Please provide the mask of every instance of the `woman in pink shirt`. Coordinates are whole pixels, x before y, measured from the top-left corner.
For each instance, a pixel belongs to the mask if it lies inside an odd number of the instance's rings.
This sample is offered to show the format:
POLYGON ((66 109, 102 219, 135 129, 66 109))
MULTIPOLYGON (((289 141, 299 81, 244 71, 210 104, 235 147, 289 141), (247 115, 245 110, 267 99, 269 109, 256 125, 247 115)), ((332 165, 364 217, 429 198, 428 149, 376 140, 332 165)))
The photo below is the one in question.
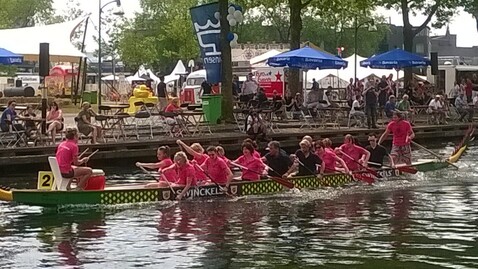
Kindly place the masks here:
MULTIPOLYGON (((177 175, 175 182, 170 185, 177 187, 183 187, 180 193, 177 197, 177 200, 181 200, 187 193, 191 186, 196 186, 197 184, 195 177, 195 170, 188 160, 186 154, 183 152, 177 152, 174 157, 174 164, 162 170, 163 173, 167 173, 171 170, 174 170, 177 175)), ((154 188, 161 187, 159 188, 168 187, 170 183, 165 181, 159 181, 161 182, 146 185, 146 187, 150 188, 154 188)))
POLYGON ((152 169, 158 169, 158 172, 161 173, 160 179, 162 179, 171 182, 175 182, 177 175, 175 171, 176 170, 169 170, 163 174, 162 169, 166 168, 172 165, 174 163, 173 162, 170 157, 170 150, 169 146, 162 146, 158 148, 157 153, 158 162, 154 163, 143 163, 137 162, 135 166, 140 167, 152 169))
POLYGON ((347 165, 348 169, 351 171, 355 171, 359 170, 364 167, 367 167, 368 161, 370 156, 370 152, 363 148, 355 144, 355 140, 353 136, 347 133, 344 140, 344 144, 337 149, 336 152, 343 155, 343 159, 347 165))
POLYGON ((242 180, 251 181, 256 181, 260 180, 260 175, 263 173, 265 166, 261 159, 253 156, 254 148, 251 143, 243 143, 242 148, 243 155, 236 159, 232 164, 237 164, 241 167, 246 168, 242 170, 242 180))
POLYGON ((325 143, 322 141, 318 141, 315 143, 316 149, 316 154, 321 158, 322 162, 320 169, 320 174, 323 175, 324 173, 328 173, 341 172, 349 173, 349 170, 344 160, 336 155, 334 151, 327 149, 325 143), (341 167, 337 167, 336 163, 340 163, 341 167))
POLYGON ((216 148, 218 157, 222 159, 224 161, 225 161, 228 166, 230 166, 231 161, 225 156, 225 151, 223 147, 221 146, 217 146, 216 148))
POLYGON ((261 156, 259 152, 257 150, 258 146, 256 142, 250 138, 246 138, 245 140, 244 138, 243 144, 246 143, 250 143, 253 147, 254 151, 252 153, 253 156, 257 158, 261 158, 261 156))
POLYGON ((62 111, 59 107, 56 101, 52 102, 50 106, 46 116, 47 132, 51 134, 53 144, 55 144, 56 133, 61 131, 63 128, 63 120, 62 111))
MULTIPOLYGON (((194 161, 199 165, 201 165, 205 162, 208 157, 208 155, 204 154, 204 148, 198 143, 194 143, 189 146, 180 140, 176 140, 177 143, 184 151, 192 156, 194 161)), ((196 180, 200 181, 204 181, 208 179, 207 178, 205 174, 201 171, 195 167, 196 171, 196 180)))
POLYGON ((208 159, 207 157, 206 161, 199 167, 204 170, 209 180, 211 180, 220 185, 224 185, 228 188, 233 175, 230 169, 224 160, 218 156, 216 147, 211 146, 207 148, 208 159))

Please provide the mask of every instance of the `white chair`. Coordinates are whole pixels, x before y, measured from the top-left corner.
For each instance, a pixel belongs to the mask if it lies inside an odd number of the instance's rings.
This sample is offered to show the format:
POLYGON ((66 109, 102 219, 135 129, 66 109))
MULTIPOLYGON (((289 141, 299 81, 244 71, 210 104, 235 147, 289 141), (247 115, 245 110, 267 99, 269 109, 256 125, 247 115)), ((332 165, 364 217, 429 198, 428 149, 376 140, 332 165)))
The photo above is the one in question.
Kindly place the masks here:
POLYGON ((52 190, 63 190, 63 191, 67 190, 67 186, 70 180, 62 177, 59 167, 56 157, 49 156, 48 159, 49 164, 54 177, 54 184, 52 188, 52 190))

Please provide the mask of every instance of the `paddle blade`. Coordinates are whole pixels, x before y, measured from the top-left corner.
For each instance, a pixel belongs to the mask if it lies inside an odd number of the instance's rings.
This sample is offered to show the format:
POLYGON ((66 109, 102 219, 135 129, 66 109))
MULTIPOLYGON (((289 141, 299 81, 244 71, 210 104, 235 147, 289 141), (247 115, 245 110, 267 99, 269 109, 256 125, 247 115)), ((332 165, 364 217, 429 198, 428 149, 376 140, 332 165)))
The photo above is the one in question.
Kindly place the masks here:
POLYGON ((353 174, 353 176, 355 180, 359 180, 365 182, 369 184, 373 184, 375 182, 375 178, 374 177, 359 173, 355 174, 353 174))
POLYGON ((287 188, 292 189, 295 187, 294 183, 288 180, 282 178, 276 177, 269 177, 273 180, 279 184, 280 184, 287 188))
POLYGON ((415 174, 419 171, 415 168, 410 166, 404 166, 402 167, 397 167, 398 170, 404 173, 415 174))

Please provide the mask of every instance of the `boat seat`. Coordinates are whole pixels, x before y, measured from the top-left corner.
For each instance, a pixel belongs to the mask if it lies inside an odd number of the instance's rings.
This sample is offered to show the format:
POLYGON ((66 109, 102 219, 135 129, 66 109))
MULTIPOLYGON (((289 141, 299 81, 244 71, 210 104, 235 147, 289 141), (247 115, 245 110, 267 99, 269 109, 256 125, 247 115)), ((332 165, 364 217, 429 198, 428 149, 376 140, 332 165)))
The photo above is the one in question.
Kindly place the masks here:
MULTIPOLYGON (((54 183, 52 190, 66 190, 66 188, 70 179, 66 179, 61 176, 61 174, 56 157, 50 156, 52 157, 48 157, 49 164, 54 177, 55 178, 54 183)), ((103 170, 101 169, 93 169, 93 173, 92 176, 104 176, 105 174, 103 170)))

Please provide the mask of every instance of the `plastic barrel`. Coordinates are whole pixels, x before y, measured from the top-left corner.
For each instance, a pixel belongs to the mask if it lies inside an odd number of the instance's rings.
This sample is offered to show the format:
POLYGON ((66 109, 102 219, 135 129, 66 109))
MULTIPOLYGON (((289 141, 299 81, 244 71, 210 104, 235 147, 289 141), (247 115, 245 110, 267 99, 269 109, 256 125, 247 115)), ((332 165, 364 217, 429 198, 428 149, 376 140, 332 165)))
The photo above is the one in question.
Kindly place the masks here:
POLYGON ((218 120, 221 118, 222 114, 222 95, 204 95, 201 97, 202 101, 202 107, 204 114, 206 122, 207 121, 212 125, 217 124, 218 120))

